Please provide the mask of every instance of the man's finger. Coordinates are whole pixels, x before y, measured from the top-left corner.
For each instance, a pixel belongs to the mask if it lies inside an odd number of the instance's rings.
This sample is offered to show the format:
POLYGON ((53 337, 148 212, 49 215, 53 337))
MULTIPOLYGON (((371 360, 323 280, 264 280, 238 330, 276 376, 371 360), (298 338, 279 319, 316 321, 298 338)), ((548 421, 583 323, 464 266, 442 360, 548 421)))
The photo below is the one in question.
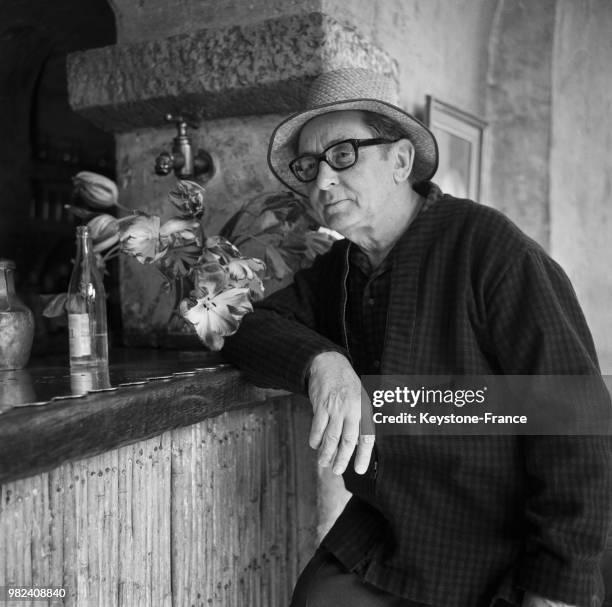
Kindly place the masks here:
POLYGON ((359 436, 354 465, 355 472, 358 474, 365 474, 369 466, 371 456, 375 441, 375 435, 371 434, 364 434, 359 436))
POLYGON ((354 422, 347 419, 344 424, 342 432, 342 436, 334 462, 333 469, 334 474, 340 475, 345 471, 357 444, 358 438, 359 426, 358 422, 354 422))
POLYGON ((338 449, 342 433, 342 421, 339 422, 330 417, 327 425, 319 452, 319 456, 318 460, 320 465, 325 467, 330 465, 337 450, 338 449))
POLYGON ((312 422, 309 438, 309 444, 311 448, 316 449, 320 447, 323 436, 329 421, 329 416, 327 412, 324 408, 320 407, 315 410, 312 422))

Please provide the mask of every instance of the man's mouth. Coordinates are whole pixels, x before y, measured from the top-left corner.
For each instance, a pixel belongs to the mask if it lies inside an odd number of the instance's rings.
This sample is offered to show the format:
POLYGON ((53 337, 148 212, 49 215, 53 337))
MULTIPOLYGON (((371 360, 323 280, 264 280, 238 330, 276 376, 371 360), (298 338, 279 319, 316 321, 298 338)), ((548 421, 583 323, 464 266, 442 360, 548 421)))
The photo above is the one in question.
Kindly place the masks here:
POLYGON ((342 202, 349 200, 350 199, 343 198, 345 199, 340 199, 333 201, 324 203, 324 209, 332 208, 342 202))

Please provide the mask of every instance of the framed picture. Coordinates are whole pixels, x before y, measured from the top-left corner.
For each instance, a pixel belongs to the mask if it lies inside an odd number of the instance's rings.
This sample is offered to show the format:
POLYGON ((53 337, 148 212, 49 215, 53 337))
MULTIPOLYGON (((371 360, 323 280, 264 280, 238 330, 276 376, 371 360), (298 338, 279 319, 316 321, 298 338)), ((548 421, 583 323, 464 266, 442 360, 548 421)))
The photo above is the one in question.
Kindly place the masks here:
POLYGON ((484 135, 487 123, 479 118, 428 95, 426 99, 426 123, 438 141, 439 151, 439 167, 434 179, 443 191, 460 198, 469 198, 473 200, 479 200, 481 189, 484 135))

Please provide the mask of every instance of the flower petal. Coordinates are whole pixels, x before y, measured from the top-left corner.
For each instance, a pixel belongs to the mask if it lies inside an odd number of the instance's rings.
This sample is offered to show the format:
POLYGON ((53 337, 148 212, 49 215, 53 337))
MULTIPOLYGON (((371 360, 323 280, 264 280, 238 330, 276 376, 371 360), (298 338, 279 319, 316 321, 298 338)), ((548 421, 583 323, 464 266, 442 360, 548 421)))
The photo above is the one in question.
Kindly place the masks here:
POLYGON ((248 295, 249 288, 233 287, 225 290, 216 295, 213 300, 218 314, 225 314, 226 309, 234 316, 240 318, 245 314, 254 311, 248 295))
POLYGON ((198 236, 197 233, 200 229, 200 225, 199 221, 179 218, 174 217, 165 222, 160 229, 160 237, 162 244, 166 244, 177 239, 188 242, 197 240, 198 236))
POLYGON ((165 255, 159 262, 160 268, 165 275, 172 278, 179 278, 187 276, 200 257, 201 253, 201 248, 194 243, 178 246, 171 246, 165 249, 165 255))
POLYGON ((241 257, 240 252, 232 243, 225 238, 220 236, 207 237, 205 243, 205 252, 207 256, 211 256, 222 263, 226 263, 233 259, 241 257))
POLYGON ((107 249, 118 242, 119 238, 119 224, 117 218, 108 214, 99 214, 92 218, 88 223, 93 243, 93 248, 94 252, 99 252, 107 249))
POLYGON ((135 257, 139 262, 144 264, 156 261, 163 257, 165 250, 161 248, 159 236, 160 224, 160 217, 155 215, 150 216, 142 215, 138 215, 120 229, 120 242, 122 251, 135 257))
POLYGON ((175 189, 169 193, 169 198, 173 205, 182 212, 184 216, 199 218, 203 215, 205 209, 204 205, 205 193, 205 189, 198 183, 188 180, 179 180, 175 189))
POLYGON ((99 208, 107 208, 117 205, 118 201, 118 190, 116 184, 111 179, 96 173, 88 171, 80 171, 72 180, 77 194, 90 205, 99 208))
POLYGON ((196 297, 213 296, 224 289, 228 285, 229 277, 225 268, 220 263, 213 262, 194 266, 194 288, 196 297))
POLYGON ((190 308, 188 300, 183 300, 180 305, 180 312, 185 319, 192 324, 201 340, 211 349, 220 348, 223 343, 222 337, 229 336, 236 332, 243 316, 247 313, 252 311, 252 306, 248 294, 248 288, 229 288, 214 296, 207 296, 197 299, 195 305, 190 308))
POLYGON ((255 273, 265 272, 266 267, 264 262, 256 258, 241 257, 237 259, 230 260, 227 267, 228 267, 230 278, 236 280, 241 280, 246 279, 250 280, 254 277, 255 273))

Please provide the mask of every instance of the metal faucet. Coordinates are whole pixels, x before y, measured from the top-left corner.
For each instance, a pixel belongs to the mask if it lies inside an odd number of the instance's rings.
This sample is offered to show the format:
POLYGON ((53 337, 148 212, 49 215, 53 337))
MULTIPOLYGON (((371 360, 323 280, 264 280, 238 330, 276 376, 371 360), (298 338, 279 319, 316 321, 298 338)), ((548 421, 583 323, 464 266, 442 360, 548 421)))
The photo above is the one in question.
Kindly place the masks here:
POLYGON ((173 171, 178 179, 195 179, 201 182, 208 182, 216 172, 211 155, 203 150, 199 150, 194 155, 191 137, 187 133, 187 127, 197 129, 198 125, 188 121, 182 116, 174 116, 170 114, 166 114, 165 118, 167 122, 176 122, 177 135, 173 140, 172 153, 162 152, 155 160, 155 173, 164 176, 173 171))

